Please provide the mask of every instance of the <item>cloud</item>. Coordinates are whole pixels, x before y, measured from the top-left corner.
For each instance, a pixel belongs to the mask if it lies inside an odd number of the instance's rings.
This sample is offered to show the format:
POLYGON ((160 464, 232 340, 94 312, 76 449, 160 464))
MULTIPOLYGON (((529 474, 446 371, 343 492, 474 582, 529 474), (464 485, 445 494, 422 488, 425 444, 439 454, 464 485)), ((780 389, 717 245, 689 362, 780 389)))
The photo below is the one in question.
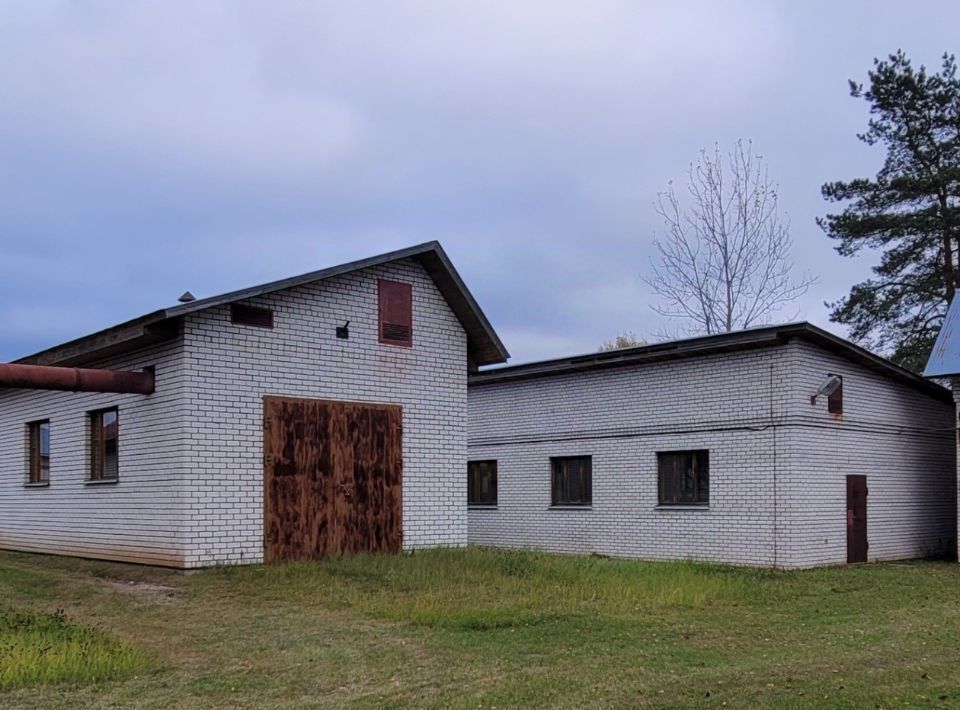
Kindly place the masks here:
POLYGON ((865 72, 873 55, 903 45, 929 63, 951 41, 949 17, 933 28, 891 7, 872 5, 869 34, 856 7, 703 2, 643 3, 614 1, 269 3, 212 0, 197 2, 25 2, 0 9, 0 152, 0 303, 0 361, 167 304, 186 287, 201 295, 292 274, 430 239, 442 241, 517 359, 559 354, 558 349, 589 350, 626 327, 642 335, 662 329, 638 274, 647 267, 651 238, 660 226, 650 205, 657 191, 682 174, 700 146, 750 136, 767 157, 794 225, 798 266, 822 274, 821 285, 801 304, 808 317, 825 322, 822 300, 839 297, 869 266, 837 258, 812 220, 826 209, 817 192, 823 180, 868 173, 878 157, 854 140, 865 120, 864 109, 846 96, 845 79, 865 72), (40 308, 28 324, 10 308, 40 308))

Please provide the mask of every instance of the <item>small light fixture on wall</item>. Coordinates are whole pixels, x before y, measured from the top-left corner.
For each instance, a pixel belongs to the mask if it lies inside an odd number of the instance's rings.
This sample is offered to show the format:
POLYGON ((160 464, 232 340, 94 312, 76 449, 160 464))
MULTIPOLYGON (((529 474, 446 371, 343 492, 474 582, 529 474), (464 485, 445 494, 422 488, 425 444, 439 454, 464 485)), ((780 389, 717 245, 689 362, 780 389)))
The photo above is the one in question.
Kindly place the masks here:
POLYGON ((339 339, 349 339, 349 329, 350 321, 348 320, 341 326, 336 326, 336 337, 339 339))
POLYGON ((835 375, 829 375, 827 379, 819 389, 811 398, 811 405, 816 405, 817 399, 820 396, 825 395, 830 396, 841 386, 843 381, 841 376, 835 375))

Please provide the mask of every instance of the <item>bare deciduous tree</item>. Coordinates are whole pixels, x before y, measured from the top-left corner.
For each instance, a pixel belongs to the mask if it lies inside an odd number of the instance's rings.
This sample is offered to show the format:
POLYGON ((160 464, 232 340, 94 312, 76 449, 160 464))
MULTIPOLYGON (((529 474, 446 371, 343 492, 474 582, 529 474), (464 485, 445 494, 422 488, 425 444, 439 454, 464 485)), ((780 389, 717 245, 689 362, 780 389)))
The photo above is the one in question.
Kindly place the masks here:
POLYGON ((651 260, 652 271, 645 280, 662 299, 653 309, 661 315, 684 318, 690 321, 689 332, 720 333, 765 323, 776 313, 805 293, 814 280, 808 273, 792 278, 791 241, 788 222, 779 215, 777 186, 770 182, 762 157, 753 153, 752 143, 738 141, 725 162, 718 145, 711 153, 704 149, 688 171, 688 207, 679 197, 671 181, 666 192, 658 193, 656 208, 666 227, 666 235, 653 241, 658 253, 658 260, 651 260))

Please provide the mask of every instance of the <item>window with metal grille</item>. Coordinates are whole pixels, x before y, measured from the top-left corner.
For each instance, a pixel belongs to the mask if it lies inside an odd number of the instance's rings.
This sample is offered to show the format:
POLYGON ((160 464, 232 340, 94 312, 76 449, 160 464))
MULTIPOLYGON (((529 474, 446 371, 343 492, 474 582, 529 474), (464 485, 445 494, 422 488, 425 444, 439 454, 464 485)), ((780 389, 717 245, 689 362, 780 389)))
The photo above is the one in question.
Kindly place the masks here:
POLYGON ((378 280, 379 329, 379 342, 386 344, 408 347, 412 346, 412 286, 407 283, 385 280, 378 280))
POLYGON ((113 409, 90 412, 90 481, 118 481, 119 467, 119 423, 118 410, 113 409))
POLYGON ((486 460, 484 461, 468 461, 468 504, 474 506, 495 506, 497 502, 497 460, 486 460))
POLYGON ((50 462, 50 424, 47 420, 28 423, 29 453, 29 484, 44 484, 49 482, 50 462))
POLYGON ((707 505, 709 501, 709 452, 705 450, 658 452, 659 505, 707 505))
POLYGON ((556 506, 584 506, 592 504, 592 458, 588 456, 578 456, 574 457, 551 457, 552 479, 552 486, 551 505, 556 506))
POLYGON ((272 329, 274 327, 273 316, 273 311, 269 309, 242 304, 231 304, 231 320, 232 324, 272 329))

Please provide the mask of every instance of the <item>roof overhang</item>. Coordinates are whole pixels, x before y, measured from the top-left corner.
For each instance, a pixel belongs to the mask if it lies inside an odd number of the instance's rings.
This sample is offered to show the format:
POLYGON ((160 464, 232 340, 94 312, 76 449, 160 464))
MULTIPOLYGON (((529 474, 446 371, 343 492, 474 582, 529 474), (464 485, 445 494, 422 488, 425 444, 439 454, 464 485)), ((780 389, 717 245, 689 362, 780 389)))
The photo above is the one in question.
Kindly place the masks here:
POLYGON ((16 363, 44 365, 78 365, 129 352, 174 338, 179 334, 179 324, 184 316, 218 306, 248 299, 405 259, 413 259, 421 264, 432 279, 466 332, 468 340, 468 355, 471 363, 478 366, 502 363, 509 358, 508 352, 439 243, 434 241, 301 275, 194 301, 154 312, 141 317, 20 359, 16 363))
POLYGON ((484 370, 471 376, 469 385, 476 386, 580 372, 684 359, 726 352, 744 351, 782 345, 794 338, 803 339, 885 376, 908 385, 944 402, 953 402, 952 395, 949 390, 831 333, 808 323, 793 323, 672 341, 616 350, 484 370))
POLYGON ((19 364, 42 365, 77 366, 87 364, 110 357, 129 353, 176 338, 179 334, 180 318, 167 318, 164 311, 158 311, 128 322, 82 337, 15 361, 19 364))

